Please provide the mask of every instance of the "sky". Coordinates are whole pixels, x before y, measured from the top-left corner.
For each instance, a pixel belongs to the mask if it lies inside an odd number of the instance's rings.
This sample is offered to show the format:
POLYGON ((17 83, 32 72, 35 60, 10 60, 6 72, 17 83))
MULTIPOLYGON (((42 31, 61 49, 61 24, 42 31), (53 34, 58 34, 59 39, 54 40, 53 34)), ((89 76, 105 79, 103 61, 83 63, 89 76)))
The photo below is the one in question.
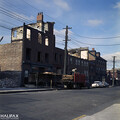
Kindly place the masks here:
POLYGON ((95 48, 96 51, 101 53, 101 56, 107 60, 107 69, 111 69, 113 66, 113 56, 116 56, 116 68, 120 68, 120 0, 33 0, 13 0, 0 0, 0 39, 3 35, 4 36, 3 40, 0 43, 1 44, 3 44, 10 43, 11 37, 11 28, 19 26, 22 26, 24 21, 27 24, 36 22, 36 17, 38 13, 39 12, 43 12, 44 16, 44 21, 47 22, 45 21, 55 22, 54 28, 54 32, 56 36, 56 47, 58 47, 64 49, 65 30, 62 28, 65 28, 67 24, 68 26, 73 28, 69 30, 69 37, 70 41, 68 43, 68 49, 83 47, 89 47, 89 49, 95 48))

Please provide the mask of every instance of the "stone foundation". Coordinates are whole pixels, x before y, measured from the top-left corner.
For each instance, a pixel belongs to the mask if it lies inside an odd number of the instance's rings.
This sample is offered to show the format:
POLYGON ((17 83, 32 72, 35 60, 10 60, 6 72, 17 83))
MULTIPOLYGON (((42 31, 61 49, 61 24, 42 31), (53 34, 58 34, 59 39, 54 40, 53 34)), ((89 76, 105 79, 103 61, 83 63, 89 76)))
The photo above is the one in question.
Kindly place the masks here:
POLYGON ((20 87, 21 83, 21 72, 9 71, 5 71, 7 72, 0 72, 0 88, 5 88, 3 87, 7 88, 16 87, 20 87))

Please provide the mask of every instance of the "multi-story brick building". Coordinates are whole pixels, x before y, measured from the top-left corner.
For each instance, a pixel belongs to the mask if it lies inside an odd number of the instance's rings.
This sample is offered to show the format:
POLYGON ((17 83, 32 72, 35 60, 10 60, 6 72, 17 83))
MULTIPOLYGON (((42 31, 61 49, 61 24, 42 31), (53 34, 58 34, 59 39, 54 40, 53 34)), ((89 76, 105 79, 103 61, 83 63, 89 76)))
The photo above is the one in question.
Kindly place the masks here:
POLYGON ((94 48, 91 50, 90 50, 87 48, 76 48, 78 49, 73 49, 69 50, 69 54, 72 55, 78 56, 82 59, 90 61, 89 62, 89 66, 88 70, 89 78, 90 82, 92 83, 96 80, 102 81, 105 80, 106 76, 106 63, 107 61, 100 56, 100 52, 96 52, 96 50, 94 50, 94 48))
POLYGON ((53 72, 61 74, 63 70, 63 64, 64 54, 64 50, 60 49, 55 47, 55 42, 54 27, 54 23, 52 22, 44 22, 43 19, 43 14, 41 13, 39 13, 37 17, 37 23, 35 23, 27 25, 24 24, 23 26, 19 27, 13 28, 11 32, 11 43, 9 44, 0 45, 0 65, 1 71, 10 71, 19 72, 19 76, 21 76, 22 82, 23 83, 29 80, 28 79, 28 78, 31 73, 38 73, 49 72, 53 72))
MULTIPOLYGON (((7 81, 7 75, 11 78, 14 83, 14 81, 16 82, 17 86, 24 85, 22 84, 37 80, 36 79, 36 76, 38 80, 40 77, 39 75, 44 73, 49 72, 57 74, 63 74, 64 62, 64 50, 63 50, 59 48, 55 47, 54 23, 55 22, 44 22, 43 19, 43 13, 38 13, 37 18, 37 22, 35 23, 29 24, 27 25, 23 24, 23 26, 12 28, 11 33, 11 43, 2 45, 0 45, 0 70, 2 71, 0 74, 4 72, 3 79, 4 77, 7 81)), ((87 80, 91 80, 91 84, 94 80, 101 80, 105 77, 106 69, 106 60, 104 60, 101 56, 100 58, 100 53, 93 50, 91 51, 86 48, 87 49, 83 49, 82 48, 78 49, 73 49, 68 51, 67 60, 67 74, 72 74, 73 71, 75 71, 85 75, 87 80)))
MULTIPOLYGON (((30 24, 21 26, 20 27, 12 28, 11 33, 11 43, 2 45, 0 45, 0 67, 2 72, 3 72, 7 71, 12 72, 12 79, 13 79, 15 75, 19 83, 18 87, 21 84, 27 83, 27 82, 31 81, 31 78, 35 79, 36 78, 31 77, 31 74, 38 74, 48 72, 52 72, 57 74, 61 74, 63 73, 64 55, 64 50, 55 47, 55 43, 54 26, 54 22, 44 22, 43 19, 43 14, 38 12, 37 21, 38 22, 30 24)), ((89 68, 88 64, 88 60, 81 59, 81 58, 76 56, 70 55, 68 55, 67 72, 67 74, 71 74, 74 68, 77 72, 84 73, 88 80, 88 68, 89 68)))

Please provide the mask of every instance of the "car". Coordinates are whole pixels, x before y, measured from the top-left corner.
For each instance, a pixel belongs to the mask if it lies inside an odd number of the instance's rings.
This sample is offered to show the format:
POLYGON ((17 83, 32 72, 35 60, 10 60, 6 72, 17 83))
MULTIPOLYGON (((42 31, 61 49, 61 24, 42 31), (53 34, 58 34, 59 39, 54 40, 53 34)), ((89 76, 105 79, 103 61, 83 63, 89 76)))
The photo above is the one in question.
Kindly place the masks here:
POLYGON ((108 83, 104 81, 103 83, 102 81, 103 87, 109 87, 109 84, 108 83))
POLYGON ((94 83, 92 85, 93 88, 98 87, 104 87, 103 83, 100 81, 94 81, 94 83))

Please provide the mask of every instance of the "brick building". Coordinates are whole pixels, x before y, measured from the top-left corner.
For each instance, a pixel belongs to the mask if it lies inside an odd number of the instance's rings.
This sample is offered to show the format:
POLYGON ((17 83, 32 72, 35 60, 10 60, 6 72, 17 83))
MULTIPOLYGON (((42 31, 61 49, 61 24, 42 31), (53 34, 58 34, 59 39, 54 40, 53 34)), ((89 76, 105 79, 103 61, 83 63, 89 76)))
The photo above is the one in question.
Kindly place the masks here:
MULTIPOLYGON (((43 19, 43 13, 38 13, 37 18, 37 22, 35 23, 30 24, 21 26, 20 27, 12 28, 11 33, 11 43, 9 44, 0 45, 0 66, 1 72, 12 72, 12 74, 11 78, 15 78, 14 77, 16 73, 17 79, 17 83, 19 82, 18 86, 22 85, 29 82, 33 80, 33 78, 35 82, 35 75, 38 74, 36 75, 42 74, 46 72, 50 72, 58 74, 63 74, 64 56, 64 50, 55 47, 55 43, 54 26, 54 22, 44 22, 43 19)), ((71 74, 74 68, 77 72, 84 73, 87 77, 88 80, 88 61, 80 58, 76 56, 68 55, 67 72, 67 74, 71 74)))
POLYGON ((88 47, 84 48, 78 48, 69 50, 69 54, 72 55, 78 56, 82 59, 87 60, 89 62, 89 66, 88 70, 89 78, 90 82, 92 83, 96 80, 102 81, 106 79, 106 63, 107 61, 100 56, 100 52, 96 52, 96 50, 94 48, 91 50, 90 51, 88 47))
MULTIPOLYGON (((120 69, 115 69, 114 74, 114 81, 115 79, 114 84, 116 85, 120 85, 120 69)), ((109 70, 107 70, 107 82, 111 85, 112 85, 113 75, 113 69, 109 70)))
POLYGON ((11 33, 11 43, 9 44, 0 45, 0 68, 2 72, 5 71, 3 72, 7 71, 19 72, 19 76, 21 76, 21 84, 28 82, 29 75, 34 73, 53 72, 60 74, 62 74, 63 68, 64 50, 60 49, 55 47, 55 36, 53 31, 54 29, 54 22, 44 22, 43 19, 43 15, 42 13, 38 13, 37 19, 37 23, 35 23, 27 25, 19 26, 21 27, 12 28, 11 33))
MULTIPOLYGON (((23 85, 30 82, 35 82, 37 77, 37 79, 43 81, 43 78, 39 75, 49 72, 53 73, 57 75, 61 75, 63 74, 64 62, 64 50, 63 50, 59 48, 55 47, 54 23, 55 22, 44 22, 43 19, 43 13, 38 13, 37 18, 37 22, 35 23, 29 24, 27 25, 23 24, 23 26, 12 28, 11 33, 11 43, 2 45, 0 45, 0 70, 1 70, 0 74, 2 74, 0 77, 0 81, 2 78, 2 83, 4 80, 9 81, 8 84, 12 83, 10 82, 12 81, 15 85, 13 86, 18 86, 23 85), (5 78, 8 76, 8 78, 11 78, 11 81, 5 78)), ((95 51, 91 51, 87 52, 86 51, 78 52, 81 50, 71 50, 68 55, 67 58, 67 74, 72 74, 73 71, 75 71, 85 75, 87 80, 93 80, 94 77, 96 81, 97 79, 102 80, 101 76, 105 76, 106 66, 106 62, 102 57, 101 59, 100 54, 95 51), (87 59, 83 58, 87 56, 87 59)), ((0 82, 0 86, 3 86, 1 85, 1 80, 0 82)), ((48 79, 51 80, 51 78, 48 79)))

